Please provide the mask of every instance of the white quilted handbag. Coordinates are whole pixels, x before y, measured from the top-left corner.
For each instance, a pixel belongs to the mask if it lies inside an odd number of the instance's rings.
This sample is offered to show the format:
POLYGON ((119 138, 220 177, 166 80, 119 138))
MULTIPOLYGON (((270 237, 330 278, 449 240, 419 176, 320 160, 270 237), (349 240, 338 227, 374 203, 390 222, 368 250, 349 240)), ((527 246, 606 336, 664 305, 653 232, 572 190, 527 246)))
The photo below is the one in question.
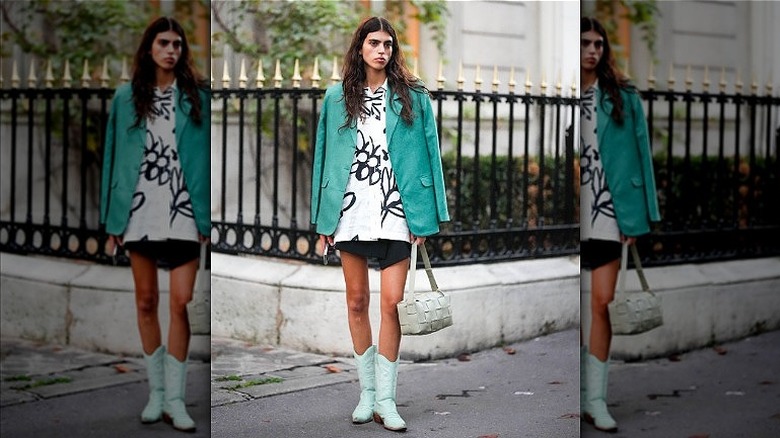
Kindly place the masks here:
POLYGON ((638 277, 642 286, 642 292, 625 293, 625 281, 627 265, 627 249, 628 245, 624 243, 622 249, 619 289, 613 301, 608 304, 613 335, 630 335, 642 333, 663 325, 661 298, 650 290, 642 269, 639 256, 635 246, 631 246, 632 254, 638 277))
POLYGON ((432 333, 452 325, 452 317, 450 296, 440 291, 433 275, 427 251, 424 245, 419 246, 431 288, 431 292, 415 292, 415 279, 418 244, 412 244, 410 266, 408 277, 407 290, 403 300, 397 304, 401 331, 405 335, 423 335, 432 333))

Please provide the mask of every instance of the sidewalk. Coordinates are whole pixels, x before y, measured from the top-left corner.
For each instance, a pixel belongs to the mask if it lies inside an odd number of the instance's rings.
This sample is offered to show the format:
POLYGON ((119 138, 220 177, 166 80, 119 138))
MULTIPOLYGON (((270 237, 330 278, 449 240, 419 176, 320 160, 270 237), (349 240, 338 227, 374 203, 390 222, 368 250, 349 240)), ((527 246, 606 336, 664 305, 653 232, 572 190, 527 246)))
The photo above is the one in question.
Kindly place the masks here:
MULTIPOLYGON (((580 422, 578 414, 578 331, 570 330, 462 357, 421 363, 403 362, 400 367, 398 393, 399 411, 410 427, 405 437, 447 438, 474 437, 577 437, 599 437, 757 437, 780 437, 780 330, 669 358, 633 363, 614 362, 610 370, 609 404, 621 430, 615 435, 605 435, 580 422)), ((186 403, 199 428, 195 434, 180 434, 164 423, 143 426, 137 419, 148 394, 141 358, 117 356, 9 339, 0 340, 0 367, 2 378, 0 398, 0 434, 4 437, 112 437, 116 436, 223 437, 354 437, 395 436, 375 424, 352 425, 349 417, 359 395, 353 360, 253 345, 225 338, 213 338, 212 363, 190 360, 186 403)))

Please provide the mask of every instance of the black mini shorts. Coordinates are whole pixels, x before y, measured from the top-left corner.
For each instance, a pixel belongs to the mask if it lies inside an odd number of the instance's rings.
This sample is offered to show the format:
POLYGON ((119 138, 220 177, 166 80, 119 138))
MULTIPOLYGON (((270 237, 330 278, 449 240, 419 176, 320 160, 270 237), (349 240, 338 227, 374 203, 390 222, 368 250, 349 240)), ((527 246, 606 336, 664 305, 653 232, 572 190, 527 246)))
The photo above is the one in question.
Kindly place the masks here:
POLYGON ((161 268, 174 269, 191 261, 200 257, 200 243, 195 241, 169 239, 161 241, 137 241, 125 242, 124 246, 128 251, 138 253, 146 257, 156 260, 161 268))
POLYGON ((400 241, 379 239, 378 241, 351 241, 337 242, 334 247, 338 250, 365 257, 369 259, 377 259, 380 269, 383 269, 405 259, 410 257, 411 247, 411 243, 400 241))
POLYGON ((592 270, 611 262, 621 257, 622 243, 615 241, 590 239, 580 242, 580 256, 581 268, 592 270))

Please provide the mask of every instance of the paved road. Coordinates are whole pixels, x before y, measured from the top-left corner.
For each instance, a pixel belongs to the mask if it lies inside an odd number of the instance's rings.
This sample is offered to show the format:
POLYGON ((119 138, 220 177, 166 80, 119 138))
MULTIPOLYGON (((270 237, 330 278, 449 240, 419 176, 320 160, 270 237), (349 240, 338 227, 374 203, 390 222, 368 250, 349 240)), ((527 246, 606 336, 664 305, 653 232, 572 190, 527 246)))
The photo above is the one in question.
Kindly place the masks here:
MULTIPOLYGON (((780 330, 715 347, 667 358, 634 363, 612 363, 608 400, 621 429, 614 435, 601 434, 578 419, 578 333, 570 330, 523 342, 462 357, 424 363, 402 363, 399 375, 399 410, 410 425, 406 437, 454 438, 467 437, 599 437, 768 438, 780 435, 780 330)), ((141 359, 104 354, 10 339, 0 341, 0 367, 2 378, 0 397, 0 434, 4 437, 111 437, 161 436, 226 437, 378 437, 397 436, 372 423, 355 427, 349 417, 359 395, 353 360, 247 344, 238 340, 212 339, 212 362, 190 361, 186 404, 198 427, 197 433, 184 435, 165 424, 143 425, 137 419, 148 395, 141 359)))

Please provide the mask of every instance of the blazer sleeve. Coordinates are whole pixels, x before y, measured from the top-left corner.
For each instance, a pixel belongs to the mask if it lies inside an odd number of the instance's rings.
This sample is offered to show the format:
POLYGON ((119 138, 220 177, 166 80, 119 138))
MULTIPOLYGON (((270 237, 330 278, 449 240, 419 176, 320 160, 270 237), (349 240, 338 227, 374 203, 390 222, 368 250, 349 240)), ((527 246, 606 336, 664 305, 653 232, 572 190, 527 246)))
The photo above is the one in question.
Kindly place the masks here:
POLYGON ((442 163, 441 159, 437 129, 430 98, 427 93, 420 93, 420 104, 423 116, 423 123, 424 133, 430 165, 434 188, 435 202, 436 211, 438 222, 447 222, 450 220, 447 203, 442 163))
POLYGON ((326 138, 328 126, 326 122, 329 97, 327 92, 324 97, 321 112, 319 118, 314 151, 313 152, 313 161, 311 187, 310 220, 310 224, 317 224, 321 191, 321 186, 325 156, 326 138))
POLYGON ((113 168, 112 169, 115 155, 115 145, 117 110, 117 94, 115 93, 111 106, 107 123, 105 137, 101 178, 100 216, 99 223, 104 226, 106 225, 110 200, 110 191, 113 168))
POLYGON ((646 202, 649 220, 657 222, 661 220, 657 198, 657 194, 654 173, 654 169, 646 121, 644 112, 638 92, 633 92, 631 96, 633 121, 635 129, 636 143, 639 149, 639 153, 643 175, 646 202))

